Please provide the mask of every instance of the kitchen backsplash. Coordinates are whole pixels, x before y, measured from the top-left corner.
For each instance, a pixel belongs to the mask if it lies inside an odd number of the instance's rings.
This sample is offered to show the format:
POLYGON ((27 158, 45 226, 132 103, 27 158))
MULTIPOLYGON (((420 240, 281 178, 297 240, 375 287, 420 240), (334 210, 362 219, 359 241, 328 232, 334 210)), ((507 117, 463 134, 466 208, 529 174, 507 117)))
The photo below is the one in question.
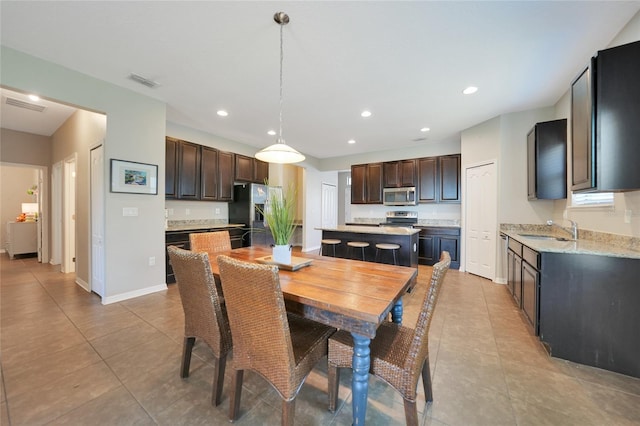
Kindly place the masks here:
POLYGON ((386 213, 390 211, 414 211, 418 213, 418 224, 422 221, 430 221, 437 220, 454 221, 455 226, 459 226, 461 217, 461 208, 460 204, 420 204, 416 206, 403 206, 395 207, 380 205, 364 205, 350 204, 346 214, 345 222, 353 222, 366 223, 366 221, 371 221, 371 223, 378 223, 386 220, 386 213))

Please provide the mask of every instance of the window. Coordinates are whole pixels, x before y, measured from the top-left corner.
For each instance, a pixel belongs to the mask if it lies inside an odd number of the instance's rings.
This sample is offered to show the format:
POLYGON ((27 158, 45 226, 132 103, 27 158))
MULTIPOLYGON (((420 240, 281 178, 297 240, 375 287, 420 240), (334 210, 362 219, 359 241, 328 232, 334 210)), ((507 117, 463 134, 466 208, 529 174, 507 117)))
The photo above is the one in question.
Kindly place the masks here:
POLYGON ((571 207, 609 207, 613 206, 614 202, 614 196, 612 192, 603 192, 601 193, 572 193, 572 200, 571 207))

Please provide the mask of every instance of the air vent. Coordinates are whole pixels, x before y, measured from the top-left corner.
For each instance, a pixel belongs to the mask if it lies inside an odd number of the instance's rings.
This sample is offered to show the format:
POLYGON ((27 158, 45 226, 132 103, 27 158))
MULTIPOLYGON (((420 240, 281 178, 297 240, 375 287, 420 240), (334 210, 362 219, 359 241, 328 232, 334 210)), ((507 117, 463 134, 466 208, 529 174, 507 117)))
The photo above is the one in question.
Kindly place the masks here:
POLYGON ((418 138, 412 139, 412 142, 420 142, 428 140, 424 137, 420 137, 422 138, 418 138))
POLYGON ((42 112, 47 108, 44 106, 30 103, 13 98, 7 97, 5 103, 8 105, 30 110, 38 112, 42 112))
POLYGON ((160 85, 159 84, 159 83, 141 76, 134 73, 131 73, 129 76, 130 79, 137 82, 150 88, 154 88, 160 85))

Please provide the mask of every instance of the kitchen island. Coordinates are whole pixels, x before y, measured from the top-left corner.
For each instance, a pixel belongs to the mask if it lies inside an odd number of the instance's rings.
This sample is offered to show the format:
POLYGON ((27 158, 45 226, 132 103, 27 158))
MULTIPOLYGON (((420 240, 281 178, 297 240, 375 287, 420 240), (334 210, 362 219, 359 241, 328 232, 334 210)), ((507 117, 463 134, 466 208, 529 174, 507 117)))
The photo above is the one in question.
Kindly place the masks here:
MULTIPOLYGON (((354 241, 369 242, 369 246, 364 250, 365 254, 365 261, 374 262, 376 255, 376 249, 375 245, 379 243, 391 243, 400 245, 398 252, 398 264, 402 266, 418 267, 418 237, 420 230, 403 227, 387 227, 343 225, 332 227, 326 227, 316 228, 322 231, 322 239, 337 239, 342 242, 336 246, 336 257, 360 259, 361 253, 359 249, 353 249, 353 251, 347 246, 347 242, 354 241)), ((390 253, 382 253, 381 258, 387 263, 392 262, 390 253)))

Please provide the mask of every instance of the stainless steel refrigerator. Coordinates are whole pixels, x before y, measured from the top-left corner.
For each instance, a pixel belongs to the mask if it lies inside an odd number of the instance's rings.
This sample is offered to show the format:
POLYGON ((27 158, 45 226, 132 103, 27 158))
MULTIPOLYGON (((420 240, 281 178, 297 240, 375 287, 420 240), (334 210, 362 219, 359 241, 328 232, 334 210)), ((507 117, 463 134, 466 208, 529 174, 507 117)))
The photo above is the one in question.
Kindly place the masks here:
POLYGON ((264 207, 268 197, 268 186, 260 184, 236 184, 234 187, 234 201, 230 203, 228 208, 229 214, 229 223, 241 223, 245 225, 245 231, 243 235, 243 246, 262 245, 268 245, 267 233, 264 227, 264 219, 261 211, 264 211, 264 207))

